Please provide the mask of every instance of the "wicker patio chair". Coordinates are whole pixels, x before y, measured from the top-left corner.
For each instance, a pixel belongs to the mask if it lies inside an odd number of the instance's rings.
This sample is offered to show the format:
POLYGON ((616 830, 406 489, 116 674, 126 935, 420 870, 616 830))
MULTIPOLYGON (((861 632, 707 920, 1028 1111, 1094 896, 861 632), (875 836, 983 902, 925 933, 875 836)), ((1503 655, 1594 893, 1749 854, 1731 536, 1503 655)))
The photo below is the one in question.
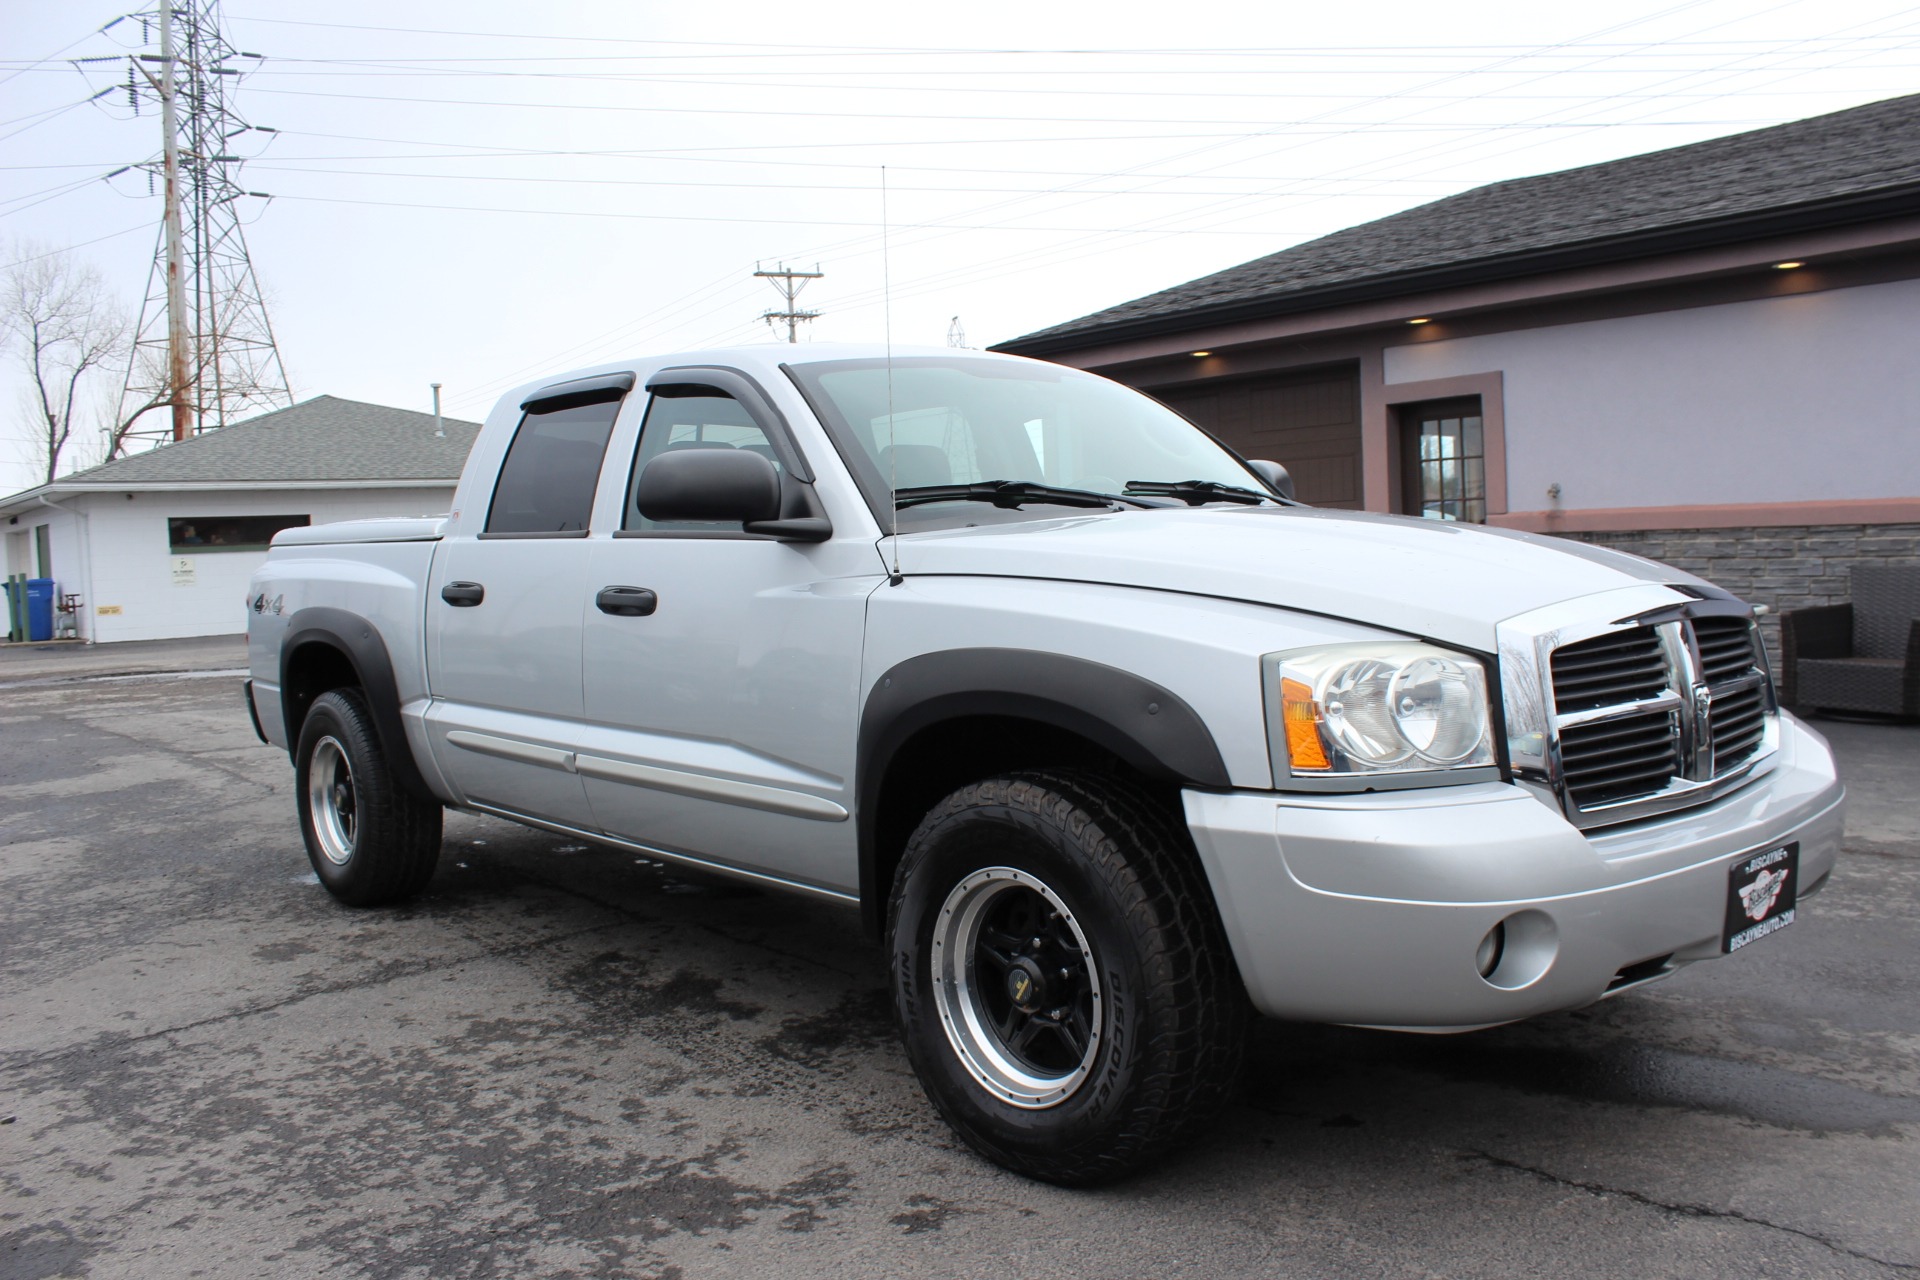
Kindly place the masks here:
POLYGON ((1807 710, 1859 711, 1911 716, 1920 715, 1920 566, 1906 567, 1857 567, 1852 572, 1849 603, 1785 612, 1781 618, 1782 664, 1781 696, 1785 704, 1807 710))

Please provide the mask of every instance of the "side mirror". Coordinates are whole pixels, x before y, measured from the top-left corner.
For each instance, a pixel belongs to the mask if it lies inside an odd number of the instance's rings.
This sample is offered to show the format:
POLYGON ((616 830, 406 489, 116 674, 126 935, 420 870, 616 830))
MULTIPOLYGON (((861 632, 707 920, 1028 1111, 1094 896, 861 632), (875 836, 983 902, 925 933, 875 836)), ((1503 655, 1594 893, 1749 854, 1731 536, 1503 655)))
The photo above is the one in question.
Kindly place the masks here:
POLYGON ((735 449, 690 449, 666 452, 652 459, 642 471, 635 490, 636 507, 644 518, 662 521, 747 522, 777 520, 781 513, 780 476, 771 462, 759 453, 735 449))
POLYGON ((1283 498, 1296 501, 1294 484, 1289 472, 1283 465, 1269 460, 1256 459, 1248 461, 1247 465, 1271 490, 1283 498))

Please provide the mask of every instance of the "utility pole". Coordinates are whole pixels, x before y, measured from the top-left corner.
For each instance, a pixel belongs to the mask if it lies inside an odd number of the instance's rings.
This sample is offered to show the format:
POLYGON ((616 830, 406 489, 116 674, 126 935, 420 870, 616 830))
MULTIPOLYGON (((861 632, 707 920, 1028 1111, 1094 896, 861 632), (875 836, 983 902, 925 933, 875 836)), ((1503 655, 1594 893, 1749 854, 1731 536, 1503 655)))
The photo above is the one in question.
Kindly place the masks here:
POLYGON ((181 441, 192 433, 193 415, 189 403, 189 349, 183 273, 183 235, 180 201, 180 162, 172 4, 162 0, 157 8, 160 31, 159 77, 155 84, 160 101, 163 133, 163 228, 165 259, 165 290, 167 325, 167 385, 170 395, 172 440, 181 441))
POLYGON ((802 321, 809 321, 821 315, 819 311, 797 309, 796 298, 809 281, 824 277, 817 264, 812 272, 792 271, 783 264, 775 271, 761 269, 758 263, 754 276, 772 281, 786 301, 786 311, 766 311, 761 317, 771 325, 781 321, 786 323, 789 343, 797 343, 797 324, 802 321))
MULTIPOLYGON (((138 166, 160 182, 164 213, 121 403, 121 418, 145 407, 169 406, 171 421, 162 430, 130 425, 119 440, 177 441, 262 410, 289 406, 293 399, 248 250, 238 204, 245 198, 268 198, 240 186, 236 141, 251 132, 275 132, 243 121, 228 99, 235 84, 263 59, 233 47, 222 33, 218 0, 157 0, 157 7, 137 20, 158 26, 158 53, 137 53, 130 59, 158 103, 163 133, 161 156, 138 166)), ((137 112, 142 98, 128 85, 137 112)))

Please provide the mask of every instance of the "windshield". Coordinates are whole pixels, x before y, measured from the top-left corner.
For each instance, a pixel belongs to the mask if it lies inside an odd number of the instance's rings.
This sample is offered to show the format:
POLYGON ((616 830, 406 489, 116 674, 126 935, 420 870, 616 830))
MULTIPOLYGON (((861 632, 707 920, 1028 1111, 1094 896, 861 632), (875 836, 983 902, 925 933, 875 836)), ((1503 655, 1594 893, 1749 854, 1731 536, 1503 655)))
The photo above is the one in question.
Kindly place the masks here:
MULTIPOLYGON (((904 357, 893 360, 890 380, 886 361, 875 358, 788 366, 828 428, 877 514, 885 521, 889 491, 1012 480, 1117 496, 1132 482, 1206 481, 1262 492, 1260 483, 1235 457, 1191 423, 1146 396, 1106 379, 1059 367, 975 357, 904 357)), ((900 521, 922 525, 939 510, 952 515, 950 502, 903 507, 900 521)), ((1034 505, 1032 515, 1057 518, 1061 508, 1034 505)))

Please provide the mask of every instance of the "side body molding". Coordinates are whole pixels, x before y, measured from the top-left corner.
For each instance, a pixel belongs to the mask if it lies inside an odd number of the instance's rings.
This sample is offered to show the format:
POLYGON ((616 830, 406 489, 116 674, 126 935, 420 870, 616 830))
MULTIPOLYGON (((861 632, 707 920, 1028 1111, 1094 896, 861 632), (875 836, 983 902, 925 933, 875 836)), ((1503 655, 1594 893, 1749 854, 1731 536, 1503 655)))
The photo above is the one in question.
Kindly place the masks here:
POLYGON ((1147 777, 1187 786, 1230 789, 1229 775, 1209 728, 1187 701, 1163 687, 1124 670, 1089 660, 1041 651, 1005 648, 967 648, 924 654, 896 664, 875 683, 863 710, 858 742, 856 806, 863 916, 871 929, 881 928, 890 884, 879 883, 878 798, 892 758, 917 732, 944 721, 980 716, 1011 717, 1043 723, 1095 742, 1147 777))
POLYGON ((367 699, 381 746, 395 779, 410 792, 433 803, 443 803, 443 798, 434 794, 418 770, 400 715, 400 702, 392 663, 381 635, 371 623, 347 610, 318 606, 301 609, 290 618, 280 651, 280 675, 283 711, 290 754, 297 748, 299 729, 312 699, 290 678, 302 647, 318 644, 345 654, 367 699))

